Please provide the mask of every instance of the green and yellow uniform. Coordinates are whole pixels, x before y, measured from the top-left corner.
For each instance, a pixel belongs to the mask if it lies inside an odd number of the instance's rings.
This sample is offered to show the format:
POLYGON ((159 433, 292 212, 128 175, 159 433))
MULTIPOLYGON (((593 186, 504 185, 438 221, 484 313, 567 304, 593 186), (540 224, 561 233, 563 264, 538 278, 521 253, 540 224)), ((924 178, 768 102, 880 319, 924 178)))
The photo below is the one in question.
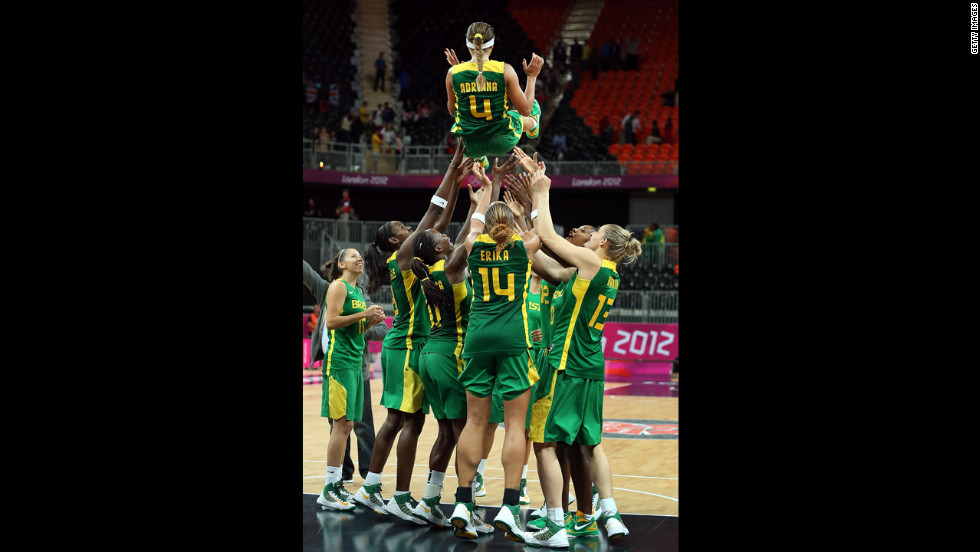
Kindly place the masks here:
POLYGON ((541 294, 542 315, 544 319, 542 325, 543 345, 538 351, 538 355, 535 360, 541 379, 537 385, 532 400, 530 431, 530 439, 535 442, 543 442, 544 425, 551 408, 553 400, 556 374, 547 357, 553 344, 554 319, 556 310, 560 310, 566 282, 562 282, 555 287, 543 280, 541 294))
MULTIPOLYGON (((536 330, 541 329, 542 314, 541 295, 540 289, 538 293, 527 292, 528 330, 529 336, 536 330)), ((491 406, 489 423, 499 423, 503 421, 503 405, 501 393, 495 389, 491 406)), ((532 336, 531 341, 532 345, 531 354, 537 370, 540 370, 538 363, 539 361, 539 353, 543 346, 544 341, 535 342, 532 336)), ((531 409, 537 384, 537 382, 531 386, 531 392, 526 421, 526 428, 530 428, 531 416, 531 409)))
MULTIPOLYGON (((493 156, 501 156, 509 153, 518 142, 524 130, 521 115, 517 111, 509 110, 511 106, 504 76, 504 61, 485 61, 483 65, 483 75, 486 80, 484 91, 477 90, 478 68, 476 62, 463 62, 452 67, 452 84, 456 99, 456 113, 451 132, 461 137, 466 148, 466 155, 475 159, 488 155, 493 156)), ((532 106, 531 116, 536 118, 540 117, 540 107, 535 99, 532 106)))
MULTIPOLYGON (((330 342, 322 363, 323 369, 321 416, 336 419, 346 416, 349 421, 359 421, 362 417, 363 395, 363 384, 362 365, 365 342, 364 334, 367 328, 368 320, 362 319, 344 327, 330 330, 330 342)), ((359 288, 341 279, 347 288, 347 294, 341 309, 340 317, 366 311, 366 303, 359 288)))
POLYGON ((526 298, 531 263, 521 237, 513 233, 510 245, 501 251, 496 250, 496 242, 485 233, 476 239, 467 260, 473 283, 473 298, 470 309, 470 320, 462 356, 465 361, 464 371, 458 376, 465 388, 477 397, 487 397, 499 385, 504 402, 513 400, 537 381, 538 377, 530 352, 531 346, 526 298))
POLYGON ((605 363, 602 353, 601 339, 605 320, 614 302, 620 281, 615 262, 603 259, 600 269, 591 280, 584 280, 576 273, 566 285, 561 306, 555 313, 554 346, 547 357, 555 370, 553 402, 545 422, 542 442, 562 442, 592 445, 601 442, 603 391, 605 363))
POLYGON ((464 364, 460 356, 462 352, 469 319, 470 303, 473 294, 470 283, 466 280, 457 284, 451 284, 445 272, 445 260, 440 260, 430 267, 429 279, 452 296, 453 312, 446 313, 437 308, 428 307, 431 324, 431 333, 421 353, 419 373, 424 387, 425 396, 436 419, 460 419, 466 417, 466 401, 465 390, 457 378, 463 370, 464 364))
POLYGON ((382 370, 383 390, 381 404, 386 407, 412 413, 422 408, 428 414, 428 407, 419 373, 419 355, 432 329, 420 282, 411 270, 401 271, 398 266, 395 253, 387 260, 395 314, 392 326, 382 342, 382 370))

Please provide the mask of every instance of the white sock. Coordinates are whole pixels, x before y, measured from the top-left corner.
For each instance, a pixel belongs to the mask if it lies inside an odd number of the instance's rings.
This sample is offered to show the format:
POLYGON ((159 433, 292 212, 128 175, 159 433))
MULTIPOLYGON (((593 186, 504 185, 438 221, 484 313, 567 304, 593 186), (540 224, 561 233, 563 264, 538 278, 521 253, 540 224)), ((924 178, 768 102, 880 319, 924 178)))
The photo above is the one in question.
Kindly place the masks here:
POLYGON ((479 464, 477 470, 478 473, 482 476, 484 473, 487 461, 487 459, 482 459, 479 464))
POLYGON ((526 463, 523 467, 521 479, 526 479, 527 476, 528 466, 526 463))
POLYGON ((611 496, 610 498, 600 498, 599 502, 599 506, 603 513, 615 513, 618 511, 614 500, 611 496))
POLYGON ((330 485, 337 482, 341 480, 342 474, 342 470, 340 466, 327 466, 327 470, 326 474, 325 485, 330 485))
POLYGON ((398 491, 396 490, 394 494, 394 496, 399 496, 410 493, 410 491, 398 491))
POLYGON ((377 484, 381 482, 381 477, 380 473, 370 472, 370 470, 366 478, 365 477, 364 485, 373 485, 377 484))
POLYGON ((548 514, 548 518, 557 524, 563 527, 564 525, 564 514, 562 508, 551 508, 547 508, 548 514))
POLYGON ((443 483, 445 472, 437 472, 430 470, 429 479, 426 485, 423 497, 428 498, 435 496, 441 496, 441 492, 443 487, 443 483))

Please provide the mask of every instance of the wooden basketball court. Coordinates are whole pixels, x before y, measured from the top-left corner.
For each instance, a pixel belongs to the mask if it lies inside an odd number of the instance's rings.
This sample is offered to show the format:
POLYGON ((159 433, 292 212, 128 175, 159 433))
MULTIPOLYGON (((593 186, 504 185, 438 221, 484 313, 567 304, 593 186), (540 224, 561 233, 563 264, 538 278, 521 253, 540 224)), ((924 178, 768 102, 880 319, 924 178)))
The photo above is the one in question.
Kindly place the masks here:
MULTIPOLYGON (((620 512, 624 514, 678 516, 679 507, 678 450, 678 396, 653 396, 637 394, 630 384, 607 382, 604 403, 604 432, 602 444, 609 460, 613 477, 614 498, 620 512)), ((303 494, 319 494, 323 487, 326 470, 326 453, 330 427, 326 418, 320 417, 321 383, 303 385, 303 494)), ((499 460, 504 431, 499 428, 484 474, 487 495, 476 500, 480 506, 500 506, 503 494, 503 470, 499 460)), ((428 474, 428 456, 438 431, 437 423, 430 415, 419 438, 411 489, 412 497, 421 499, 428 474)), ((537 509, 543 502, 533 451, 528 461, 527 492, 532 502, 523 508, 537 509)), ((376 373, 370 381, 375 430, 379 429, 386 418, 386 409, 376 402, 381 398, 381 382, 376 373)), ((387 499, 393 495, 396 469, 396 447, 393 446, 382 476, 383 496, 387 499)), ((455 456, 450 462, 444 483, 443 502, 451 505, 457 482, 454 467, 455 456)), ((357 471, 357 454, 356 437, 352 431, 351 455, 355 465, 354 483, 346 486, 352 493, 364 483, 357 471)))

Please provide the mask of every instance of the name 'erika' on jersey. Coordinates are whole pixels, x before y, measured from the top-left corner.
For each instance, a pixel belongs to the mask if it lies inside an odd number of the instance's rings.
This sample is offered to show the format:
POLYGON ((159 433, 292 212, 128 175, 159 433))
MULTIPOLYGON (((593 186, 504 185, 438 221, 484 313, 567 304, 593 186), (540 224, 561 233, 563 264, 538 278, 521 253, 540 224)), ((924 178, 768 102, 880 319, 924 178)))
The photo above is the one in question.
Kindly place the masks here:
MULTIPOLYGON (((460 92, 463 93, 478 92, 477 86, 475 82, 461 82, 460 85, 460 92)), ((485 87, 485 91, 495 92, 498 91, 497 82, 488 80, 485 87)))
POLYGON ((508 250, 499 251, 493 250, 480 250, 480 261, 508 261, 509 259, 508 250))

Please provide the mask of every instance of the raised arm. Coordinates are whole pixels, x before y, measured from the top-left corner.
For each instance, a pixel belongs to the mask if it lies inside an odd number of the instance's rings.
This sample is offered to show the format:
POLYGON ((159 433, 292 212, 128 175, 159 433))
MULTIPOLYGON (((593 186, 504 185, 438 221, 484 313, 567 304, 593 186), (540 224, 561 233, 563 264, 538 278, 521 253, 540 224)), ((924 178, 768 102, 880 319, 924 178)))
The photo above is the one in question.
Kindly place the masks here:
POLYGON ((521 90, 518 77, 513 67, 505 63, 504 70, 504 77, 508 95, 515 109, 523 116, 529 116, 533 105, 536 79, 543 66, 543 58, 536 54, 532 54, 532 60, 529 65, 526 60, 522 60, 524 70, 527 76, 525 89, 521 90))
POLYGON ((307 288, 314 296, 318 303, 322 303, 325 297, 329 283, 314 269, 303 259, 303 278, 304 284, 307 288))
MULTIPOLYGON (((486 226, 485 221, 480 220, 483 216, 490 204, 490 193, 483 192, 480 196, 477 204, 470 221, 470 229, 464 242, 465 250, 468 255, 471 251, 477 237, 485 231, 486 226), (479 214, 480 218, 475 217, 479 214)), ((471 171, 479 177, 483 188, 491 187, 491 182, 486 176, 481 164, 474 164, 471 171)))
POLYGON ((518 164, 517 154, 513 153, 511 155, 503 165, 498 165, 499 158, 495 158, 493 167, 491 172, 492 176, 492 195, 490 201, 491 203, 500 199, 501 188, 505 177, 513 173, 518 164))
POLYGON ((532 260, 532 270, 553 285, 557 285, 561 282, 567 282, 577 269, 573 267, 569 268, 563 267, 555 260, 546 254, 542 248, 535 253, 532 260))
POLYGON ((396 260, 400 271, 411 270, 415 237, 420 233, 433 227, 436 221, 448 205, 451 187, 456 183, 456 172, 462 163, 464 146, 460 145, 456 151, 440 185, 429 204, 426 213, 410 235, 400 246, 396 254, 396 260))
POLYGON ((578 247, 570 243, 556 233, 554 229, 549 204, 550 180, 545 174, 546 168, 543 163, 537 165, 521 151, 515 148, 521 158, 521 164, 527 171, 532 173, 531 183, 532 187, 532 212, 537 211, 537 215, 532 222, 542 243, 555 253, 568 261, 578 268, 580 277, 584 279, 591 279, 601 266, 601 260, 596 252, 586 247, 578 247))
POLYGON ((442 233, 447 229, 455 209, 461 183, 468 175, 469 166, 475 161, 470 158, 465 158, 457 169, 456 174, 453 176, 454 184, 449 191, 450 196, 447 205, 434 225, 435 229, 442 233))

